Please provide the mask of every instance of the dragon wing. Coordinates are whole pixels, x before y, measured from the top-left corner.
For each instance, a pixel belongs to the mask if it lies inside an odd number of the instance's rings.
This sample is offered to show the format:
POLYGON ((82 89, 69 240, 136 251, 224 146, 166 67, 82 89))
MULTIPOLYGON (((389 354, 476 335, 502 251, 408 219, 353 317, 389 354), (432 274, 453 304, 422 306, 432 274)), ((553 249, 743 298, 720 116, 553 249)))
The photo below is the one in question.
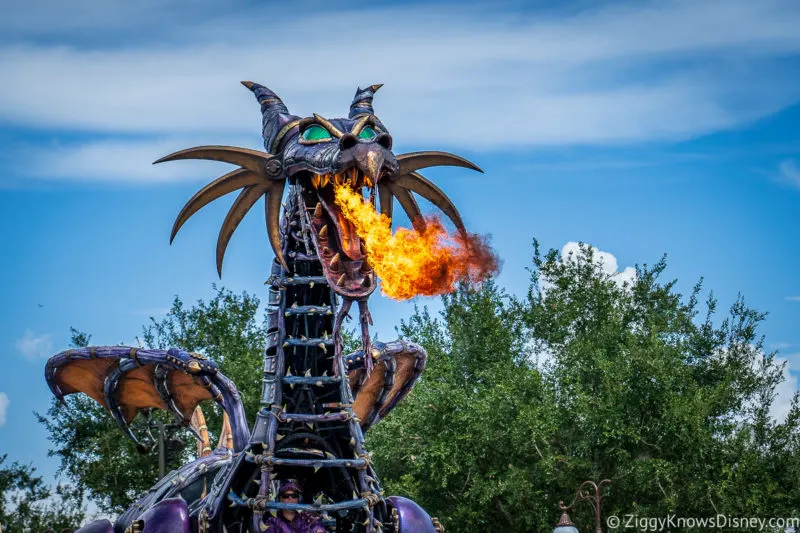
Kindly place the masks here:
POLYGON ((139 444, 129 425, 141 409, 158 408, 170 411, 179 423, 190 427, 193 413, 200 402, 209 399, 216 401, 229 416, 234 451, 242 451, 249 438, 249 430, 242 402, 235 385, 220 372, 216 363, 199 354, 176 349, 156 350, 119 346, 102 346, 66 350, 51 357, 46 363, 45 377, 52 392, 61 401, 68 394, 80 392, 88 395, 108 410, 129 438, 139 444))
POLYGON ((361 427, 364 432, 385 417, 395 406, 409 394, 425 367, 427 354, 423 348, 415 343, 403 340, 399 340, 385 343, 376 341, 373 346, 374 367, 368 378, 362 383, 365 372, 364 353, 362 349, 344 357, 348 373, 349 384, 354 395, 353 409, 360 422, 361 427))

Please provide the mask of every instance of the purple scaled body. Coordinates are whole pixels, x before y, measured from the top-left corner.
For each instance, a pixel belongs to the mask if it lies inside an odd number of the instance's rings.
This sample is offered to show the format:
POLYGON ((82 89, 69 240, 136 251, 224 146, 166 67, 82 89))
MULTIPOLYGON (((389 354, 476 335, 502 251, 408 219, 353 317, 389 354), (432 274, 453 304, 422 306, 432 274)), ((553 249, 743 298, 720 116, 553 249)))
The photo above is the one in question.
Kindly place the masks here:
POLYGON ((180 498, 170 498, 162 501, 152 507, 139 518, 144 524, 143 533, 190 533, 190 521, 188 509, 186 502, 180 498))
POLYGON ((114 533, 113 527, 110 521, 104 519, 95 521, 79 529, 76 533, 114 533))
POLYGON ((394 496, 387 498, 398 512, 399 518, 399 529, 398 533, 437 533, 430 516, 417 504, 412 500, 401 497, 394 496))

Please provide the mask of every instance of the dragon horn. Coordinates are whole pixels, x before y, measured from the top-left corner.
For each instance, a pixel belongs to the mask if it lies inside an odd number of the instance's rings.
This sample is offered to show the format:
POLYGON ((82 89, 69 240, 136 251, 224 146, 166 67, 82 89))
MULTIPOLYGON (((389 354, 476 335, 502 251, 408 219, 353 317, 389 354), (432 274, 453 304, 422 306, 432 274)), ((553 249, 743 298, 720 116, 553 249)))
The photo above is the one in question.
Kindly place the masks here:
POLYGON ((352 119, 365 114, 373 115, 374 113, 372 102, 375 93, 383 84, 375 84, 364 89, 358 88, 357 90, 350 108, 349 118, 352 119))
POLYGON ((457 210, 451 200, 434 184, 416 172, 402 175, 392 178, 392 182, 399 188, 418 193, 438 207, 448 216, 462 233, 466 231, 462 220, 457 210))
POLYGON ((245 187, 234 202, 227 215, 224 221, 219 234, 217 244, 216 257, 218 274, 221 278, 221 273, 223 260, 226 249, 232 235, 245 215, 260 197, 263 194, 268 191, 271 184, 262 185, 253 185, 245 187))
POLYGON ((264 145, 268 152, 272 152, 275 147, 273 146, 276 140, 280 136, 285 135, 284 127, 296 121, 298 117, 291 115, 284 103, 273 91, 259 84, 248 81, 242 81, 241 83, 253 92, 261 106, 263 131, 262 132, 264 145))
POLYGON ((471 169, 483 173, 483 170, 476 165, 465 159, 450 153, 438 151, 424 151, 398 155, 397 160, 399 164, 399 170, 396 174, 398 175, 407 174, 420 169, 433 166, 457 166, 471 169))
POLYGON ((170 237, 170 244, 173 240, 177 233, 185 222, 195 213, 200 209, 214 200, 229 193, 246 186, 255 185, 264 181, 264 177, 255 173, 248 169, 240 168, 229 173, 215 180, 204 187, 193 196, 184 206, 175 221, 170 237))

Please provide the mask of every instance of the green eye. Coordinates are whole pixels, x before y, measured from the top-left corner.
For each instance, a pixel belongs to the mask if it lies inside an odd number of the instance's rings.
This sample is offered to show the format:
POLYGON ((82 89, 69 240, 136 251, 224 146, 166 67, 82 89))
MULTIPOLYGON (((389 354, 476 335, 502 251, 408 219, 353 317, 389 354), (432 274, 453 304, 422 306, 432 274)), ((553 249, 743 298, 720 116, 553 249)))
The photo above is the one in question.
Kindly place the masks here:
POLYGON ((359 139, 363 139, 367 140, 375 138, 377 134, 376 133, 374 129, 368 126, 367 126, 363 129, 362 129, 358 136, 359 139))
POLYGON ((311 125, 303 131, 302 136, 303 140, 314 141, 322 140, 326 139, 330 139, 331 135, 326 129, 319 125, 311 125))

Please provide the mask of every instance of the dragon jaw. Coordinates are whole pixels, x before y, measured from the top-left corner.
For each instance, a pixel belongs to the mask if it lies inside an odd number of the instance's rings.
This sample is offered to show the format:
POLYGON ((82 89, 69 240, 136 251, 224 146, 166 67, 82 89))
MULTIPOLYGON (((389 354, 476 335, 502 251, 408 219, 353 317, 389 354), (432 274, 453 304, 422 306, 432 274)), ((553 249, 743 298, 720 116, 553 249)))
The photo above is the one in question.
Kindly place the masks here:
POLYGON ((359 299, 367 297, 374 291, 377 281, 373 270, 369 264, 366 251, 353 223, 345 218, 336 204, 334 187, 348 187, 359 192, 374 203, 377 186, 362 171, 353 167, 338 174, 328 175, 313 174, 309 179, 311 187, 304 187, 302 194, 310 199, 304 201, 305 205, 315 205, 306 211, 307 218, 306 223, 309 228, 324 273, 330 285, 338 293, 346 298, 359 299))

